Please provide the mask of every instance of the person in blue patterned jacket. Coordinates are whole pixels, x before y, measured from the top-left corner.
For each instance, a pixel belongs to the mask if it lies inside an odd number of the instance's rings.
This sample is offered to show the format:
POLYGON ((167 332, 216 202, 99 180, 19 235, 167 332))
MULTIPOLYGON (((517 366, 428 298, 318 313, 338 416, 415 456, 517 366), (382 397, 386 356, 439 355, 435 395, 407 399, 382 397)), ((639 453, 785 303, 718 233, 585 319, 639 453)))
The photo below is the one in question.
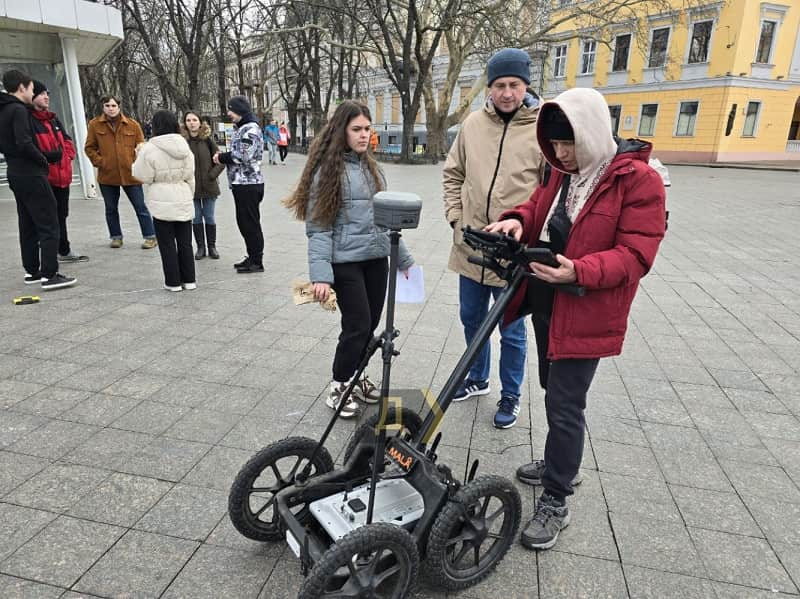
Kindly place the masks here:
POLYGON ((235 264, 236 272, 242 274, 264 272, 263 261, 264 240, 260 222, 259 206, 264 194, 264 179, 260 169, 263 151, 263 139, 260 126, 248 100, 245 96, 232 96, 228 103, 228 115, 234 123, 234 132, 230 143, 229 152, 217 153, 213 156, 214 163, 226 165, 228 180, 234 199, 237 225, 245 242, 247 254, 242 261, 235 264))

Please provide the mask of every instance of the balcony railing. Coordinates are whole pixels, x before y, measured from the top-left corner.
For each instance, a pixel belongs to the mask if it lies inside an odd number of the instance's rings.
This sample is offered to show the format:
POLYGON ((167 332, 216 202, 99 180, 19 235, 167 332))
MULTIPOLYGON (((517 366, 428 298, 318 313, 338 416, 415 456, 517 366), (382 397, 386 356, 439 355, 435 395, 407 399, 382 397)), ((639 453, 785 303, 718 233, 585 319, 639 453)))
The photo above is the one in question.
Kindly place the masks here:
POLYGON ((787 140, 786 151, 788 153, 800 153, 800 140, 787 140))

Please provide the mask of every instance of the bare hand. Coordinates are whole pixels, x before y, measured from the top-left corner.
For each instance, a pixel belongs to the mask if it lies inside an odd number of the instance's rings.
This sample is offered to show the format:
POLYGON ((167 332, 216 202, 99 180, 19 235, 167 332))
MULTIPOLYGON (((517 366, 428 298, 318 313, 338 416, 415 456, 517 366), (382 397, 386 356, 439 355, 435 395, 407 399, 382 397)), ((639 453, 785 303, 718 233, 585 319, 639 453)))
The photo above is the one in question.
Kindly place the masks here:
POLYGON ((518 241, 521 239, 522 231, 522 224, 519 220, 513 219, 508 219, 487 225, 484 229, 485 231, 499 233, 503 233, 511 236, 518 241))
POLYGON ((326 302, 330 296, 331 289, 331 285, 328 283, 324 283, 315 282, 313 285, 314 296, 317 301, 322 302, 326 302))
POLYGON ((536 277, 547 283, 564 284, 577 282, 577 277, 573 261, 558 253, 556 257, 560 265, 557 269, 537 262, 531 262, 529 265, 536 277))
POLYGON ((212 158, 212 162, 217 165, 220 164, 219 159, 219 152, 217 152, 213 154, 212 158))

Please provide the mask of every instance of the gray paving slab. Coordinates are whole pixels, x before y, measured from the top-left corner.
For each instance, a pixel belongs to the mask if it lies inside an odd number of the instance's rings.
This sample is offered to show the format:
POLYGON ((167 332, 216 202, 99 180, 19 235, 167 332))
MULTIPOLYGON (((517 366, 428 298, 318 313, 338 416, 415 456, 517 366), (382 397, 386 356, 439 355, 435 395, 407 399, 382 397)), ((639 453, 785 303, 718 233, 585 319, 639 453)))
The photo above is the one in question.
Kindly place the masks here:
POLYGON ((123 528, 61 516, 47 526, 16 551, 13 555, 0 563, 0 571, 6 574, 68 588, 80 579, 89 567, 113 545, 125 531, 123 528))
POLYGON ((183 484, 176 484, 135 524, 135 528, 159 534, 201 541, 206 539, 224 516, 227 496, 226 492, 183 484))
POLYGON ((198 547, 196 542, 137 531, 130 530, 86 572, 74 587, 76 591, 102 596, 140 598, 159 596, 182 569, 198 547))
MULTIPOLYGON (((307 276, 304 225, 293 221, 279 203, 297 181, 303 157, 290 155, 288 167, 267 167, 268 190, 262 207, 269 273, 262 277, 238 277, 230 266, 243 252, 228 189, 218 204, 220 260, 197 262, 199 290, 177 294, 163 292, 158 254, 138 249, 135 218, 126 205, 120 209, 127 242, 121 250, 108 249, 101 201, 72 201, 70 223, 72 243, 92 260, 63 268, 80 279, 76 287, 44 295, 39 305, 15 307, 7 299, 27 292, 15 258, 0 264, 0 427, 0 597, 225 596, 258 599, 293 597, 302 581, 298 562, 283 543, 259 544, 237 533, 226 514, 227 494, 236 472, 257 448, 287 435, 319 436, 331 413, 324 404, 339 317, 312 306, 294 307, 289 292, 291 280, 307 276)), ((800 568, 800 292, 795 174, 672 167, 671 227, 652 272, 643 281, 633 309, 623 355, 602 361, 589 397, 582 484, 570 500, 572 520, 553 552, 537 555, 516 544, 495 573, 477 587, 449 595, 423 582, 414 598, 554 597, 696 597, 726 599, 799 596, 800 568), (766 186, 788 199, 777 206, 761 192, 766 186), (773 218, 752 220, 761 211, 773 218), (787 259, 774 260, 776 247, 787 259)), ((457 277, 445 269, 451 233, 441 217, 440 166, 386 166, 389 183, 420 194, 424 201, 422 226, 403 235, 424 269, 428 298, 424 304, 397 306, 400 354, 393 370, 394 386, 441 389, 465 345, 457 310, 457 277)), ((518 426, 502 433, 490 426, 497 396, 453 406, 442 425, 441 457, 458 475, 477 457, 481 472, 510 476, 520 462, 541 457, 546 429, 542 392, 535 377, 527 376, 518 426)), ((0 251, 18 256, 13 202, 0 199, 0 251)), ((336 426, 328 447, 339 458, 354 424, 336 426)), ((539 489, 518 484, 526 520, 539 489)), ((531 326, 527 370, 536 372, 531 326)), ((500 389, 495 363, 489 382, 500 389)), ((369 368, 374 379, 380 371, 377 361, 369 368)))
POLYGON ((63 593, 63 588, 43 584, 29 580, 5 575, 0 575, 0 595, 6 599, 54 599, 60 597, 63 593))

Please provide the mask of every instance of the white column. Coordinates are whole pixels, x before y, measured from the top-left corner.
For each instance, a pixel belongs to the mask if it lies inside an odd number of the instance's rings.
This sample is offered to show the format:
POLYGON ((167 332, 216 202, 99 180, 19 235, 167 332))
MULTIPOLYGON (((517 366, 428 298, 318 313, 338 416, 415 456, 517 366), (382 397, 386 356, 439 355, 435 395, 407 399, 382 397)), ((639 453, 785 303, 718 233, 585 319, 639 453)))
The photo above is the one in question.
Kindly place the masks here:
POLYGON ((84 147, 87 136, 87 129, 84 110, 84 102, 80 83, 77 58, 75 46, 76 39, 71 37, 61 37, 62 51, 65 69, 69 100, 74 130, 73 135, 81 177, 84 194, 87 199, 97 198, 97 188, 94 167, 89 160, 84 151, 84 147))

